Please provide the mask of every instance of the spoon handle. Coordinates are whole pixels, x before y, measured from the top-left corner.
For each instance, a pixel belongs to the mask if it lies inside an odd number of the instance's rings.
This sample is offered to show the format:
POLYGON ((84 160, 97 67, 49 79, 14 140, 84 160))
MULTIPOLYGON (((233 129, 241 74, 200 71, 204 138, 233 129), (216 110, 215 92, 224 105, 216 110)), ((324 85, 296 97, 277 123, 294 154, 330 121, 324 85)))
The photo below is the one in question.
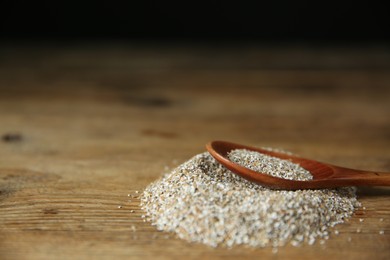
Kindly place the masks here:
POLYGON ((357 186, 390 186, 390 173, 381 172, 365 171, 346 168, 332 165, 332 167, 334 171, 334 175, 330 178, 339 181, 343 180, 343 181, 347 182, 352 185, 357 186))

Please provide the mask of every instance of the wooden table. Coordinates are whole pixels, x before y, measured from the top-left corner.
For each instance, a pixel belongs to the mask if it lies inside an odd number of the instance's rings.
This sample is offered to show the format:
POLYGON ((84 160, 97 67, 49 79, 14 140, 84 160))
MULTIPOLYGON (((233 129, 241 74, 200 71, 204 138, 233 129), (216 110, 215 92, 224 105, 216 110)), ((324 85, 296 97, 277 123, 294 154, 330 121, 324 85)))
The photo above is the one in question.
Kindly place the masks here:
POLYGON ((216 138, 251 145, 283 148, 303 156, 348 167, 390 172, 390 50, 385 48, 308 48, 300 47, 282 48, 250 45, 244 46, 185 46, 125 44, 85 44, 62 46, 42 45, 3 45, 0 49, 0 196, 0 259, 119 259, 123 258, 202 259, 288 258, 297 259, 390 259, 390 188, 360 188, 358 194, 364 208, 359 209, 350 221, 338 226, 339 236, 332 235, 324 245, 294 247, 286 246, 273 255, 271 248, 253 249, 240 247, 229 250, 188 243, 156 229, 143 221, 138 199, 129 200, 128 195, 140 191, 170 168, 205 150, 205 143, 216 138))

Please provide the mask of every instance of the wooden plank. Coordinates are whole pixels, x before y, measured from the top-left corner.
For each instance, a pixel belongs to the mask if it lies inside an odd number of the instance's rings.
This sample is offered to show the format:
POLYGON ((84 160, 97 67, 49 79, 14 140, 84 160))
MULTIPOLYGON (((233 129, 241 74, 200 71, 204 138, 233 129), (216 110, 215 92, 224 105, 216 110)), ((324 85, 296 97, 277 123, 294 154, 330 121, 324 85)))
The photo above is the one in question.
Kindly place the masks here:
POLYGON ((235 49, 206 49, 176 48, 168 49, 108 46, 91 49, 79 48, 15 48, 3 46, 1 50, 0 73, 0 233, 0 259, 104 258, 199 258, 203 259, 272 257, 309 259, 314 258, 361 258, 388 259, 390 255, 390 188, 359 188, 359 199, 365 208, 359 209, 350 221, 338 226, 339 236, 332 235, 324 245, 294 247, 288 246, 279 249, 275 256, 270 248, 252 249, 240 247, 229 250, 188 243, 177 239, 171 234, 156 231, 154 227, 142 221, 138 198, 129 200, 128 194, 135 194, 160 176, 166 167, 171 168, 205 150, 204 146, 209 140, 220 139, 256 146, 280 147, 307 157, 348 167, 390 172, 389 154, 390 136, 390 71, 388 51, 372 49, 358 51, 286 49, 281 50, 261 48, 235 49))

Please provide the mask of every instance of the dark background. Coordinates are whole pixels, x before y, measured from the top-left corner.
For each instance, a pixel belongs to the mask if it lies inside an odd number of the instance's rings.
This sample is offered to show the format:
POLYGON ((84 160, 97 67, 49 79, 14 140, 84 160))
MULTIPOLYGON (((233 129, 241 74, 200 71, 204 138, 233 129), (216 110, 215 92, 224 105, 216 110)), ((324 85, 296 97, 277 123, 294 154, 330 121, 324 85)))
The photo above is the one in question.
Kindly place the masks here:
POLYGON ((389 43, 389 29, 388 25, 389 9, 384 5, 369 1, 363 3, 353 2, 346 4, 313 1, 305 3, 300 3, 295 1, 245 2, 237 1, 233 2, 225 1, 191 2, 171 3, 164 1, 81 1, 77 2, 67 1, 3 1, 0 5, 0 39, 4 41, 13 40, 59 40, 134 40, 169 41, 221 41, 228 42, 245 41, 279 43, 335 43, 344 44, 389 43))

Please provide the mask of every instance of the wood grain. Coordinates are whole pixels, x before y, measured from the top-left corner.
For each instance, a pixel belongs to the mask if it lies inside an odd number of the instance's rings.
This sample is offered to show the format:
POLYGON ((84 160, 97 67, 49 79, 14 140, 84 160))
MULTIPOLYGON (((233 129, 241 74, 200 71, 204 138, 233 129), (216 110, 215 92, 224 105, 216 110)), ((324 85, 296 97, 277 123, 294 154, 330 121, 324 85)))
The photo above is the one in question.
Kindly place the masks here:
POLYGON ((204 151, 204 146, 209 140, 221 139, 256 146, 280 147, 310 158, 346 167, 384 172, 390 170, 389 150, 390 142, 390 54, 387 49, 314 49, 292 48, 279 49, 252 46, 244 48, 149 47, 118 45, 61 47, 45 46, 4 46, 0 48, 0 192, 0 259, 105 259, 109 258, 214 259, 293 258, 314 259, 388 259, 390 255, 390 190, 386 188, 358 188, 359 199, 365 208, 359 209, 350 221, 338 226, 339 236, 332 235, 326 243, 298 247, 286 246, 273 255, 270 248, 254 249, 240 247, 229 250, 188 243, 166 233, 156 231, 154 227, 142 221, 138 198, 128 197, 158 178, 165 171, 204 151))

